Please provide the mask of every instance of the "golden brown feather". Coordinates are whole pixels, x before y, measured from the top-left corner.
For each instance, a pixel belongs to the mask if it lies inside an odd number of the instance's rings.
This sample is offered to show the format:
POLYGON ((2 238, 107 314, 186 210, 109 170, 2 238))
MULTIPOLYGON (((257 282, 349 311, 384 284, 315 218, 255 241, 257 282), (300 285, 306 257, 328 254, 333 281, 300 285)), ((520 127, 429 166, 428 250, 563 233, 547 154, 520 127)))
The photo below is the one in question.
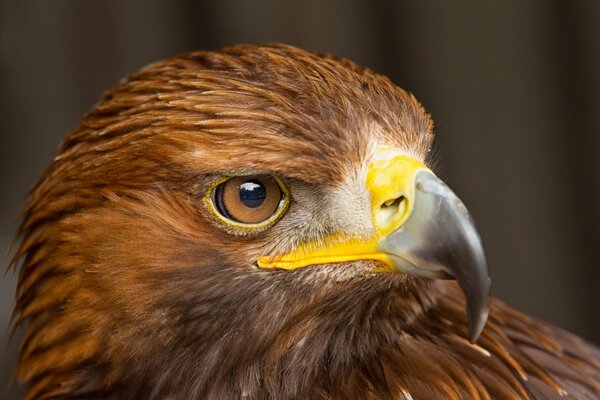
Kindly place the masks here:
MULTIPOLYGON (((411 278, 398 274, 369 274, 374 262, 355 262, 346 266, 326 265, 291 271, 261 270, 255 267, 256 258, 267 249, 287 245, 284 238, 329 228, 315 216, 311 221, 283 219, 271 228, 250 236, 222 229, 202 204, 201 197, 217 176, 227 173, 273 173, 317 196, 321 188, 335 187, 365 159, 370 141, 397 146, 426 161, 433 137, 431 120, 414 97, 391 83, 387 78, 345 60, 310 53, 288 46, 235 46, 218 52, 196 52, 155 63, 132 75, 108 92, 64 141, 58 155, 30 195, 20 231, 21 241, 13 265, 22 260, 17 288, 16 321, 27 326, 16 374, 19 382, 30 385, 25 399, 78 398, 181 398, 441 399, 592 399, 600 397, 600 354, 597 348, 569 334, 536 321, 495 300, 488 324, 476 346, 468 342, 464 295, 452 283, 411 278)), ((311 213, 297 201, 290 206, 289 216, 311 213)))

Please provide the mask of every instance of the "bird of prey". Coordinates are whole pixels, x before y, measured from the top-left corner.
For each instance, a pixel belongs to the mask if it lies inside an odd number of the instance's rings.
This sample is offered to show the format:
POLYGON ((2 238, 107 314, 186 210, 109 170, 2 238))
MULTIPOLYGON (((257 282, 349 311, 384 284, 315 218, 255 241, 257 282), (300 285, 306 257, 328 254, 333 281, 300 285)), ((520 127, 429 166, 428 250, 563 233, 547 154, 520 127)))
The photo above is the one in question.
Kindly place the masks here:
POLYGON ((15 379, 28 387, 25 399, 497 399, 600 399, 600 350, 577 337, 536 320, 490 298, 490 279, 480 238, 463 203, 434 173, 428 157, 434 136, 432 120, 415 98, 386 78, 353 62, 284 45, 240 45, 213 52, 191 52, 150 65, 126 78, 104 96, 63 142, 57 155, 31 194, 25 208, 13 265, 20 264, 14 322, 26 326, 15 379))

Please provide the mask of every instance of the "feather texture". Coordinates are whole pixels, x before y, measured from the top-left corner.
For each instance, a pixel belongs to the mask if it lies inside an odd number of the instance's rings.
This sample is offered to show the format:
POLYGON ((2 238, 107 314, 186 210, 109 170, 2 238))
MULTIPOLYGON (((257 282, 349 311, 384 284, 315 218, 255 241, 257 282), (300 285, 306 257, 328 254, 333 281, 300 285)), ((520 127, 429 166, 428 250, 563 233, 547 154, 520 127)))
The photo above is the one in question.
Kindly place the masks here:
POLYGON ((433 137, 433 123, 414 97, 373 72, 347 61, 282 45, 233 47, 217 52, 194 52, 150 65, 112 88, 63 142, 60 152, 33 191, 24 213, 14 267, 21 261, 14 321, 26 326, 16 378, 29 386, 26 399, 226 399, 237 398, 262 399, 597 399, 600 395, 600 350, 576 337, 523 315, 496 300, 492 305, 490 319, 477 345, 468 343, 463 293, 452 283, 411 278, 401 274, 372 274, 377 263, 366 261, 282 271, 260 270, 254 262, 265 250, 290 245, 333 228, 318 213, 326 202, 327 188, 335 188, 363 164, 372 143, 390 144, 426 161, 433 137), (224 227, 203 207, 202 196, 217 176, 240 173, 268 173, 283 176, 290 185, 324 198, 317 204, 304 204, 297 195, 285 218, 268 229, 245 235, 224 227))

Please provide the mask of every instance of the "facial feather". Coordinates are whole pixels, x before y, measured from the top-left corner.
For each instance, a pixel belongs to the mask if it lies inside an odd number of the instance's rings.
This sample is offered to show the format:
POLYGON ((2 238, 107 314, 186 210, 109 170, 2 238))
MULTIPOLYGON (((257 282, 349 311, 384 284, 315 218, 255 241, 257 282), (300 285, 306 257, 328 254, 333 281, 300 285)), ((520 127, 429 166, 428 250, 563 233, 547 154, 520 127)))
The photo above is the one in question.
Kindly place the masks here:
MULTIPOLYGON (((311 238, 316 239, 341 230, 361 235, 369 224, 368 197, 359 185, 374 144, 391 145, 426 162, 433 138, 432 121, 412 95, 393 85, 387 78, 345 60, 310 53, 288 46, 237 46, 217 52, 196 52, 155 63, 128 77, 105 95, 65 140, 57 156, 31 194, 20 230, 21 242, 14 258, 14 266, 21 260, 15 314, 27 326, 16 377, 30 386, 26 399, 69 398, 365 398, 527 398, 528 394, 519 373, 535 378, 558 391, 560 384, 514 347, 502 328, 527 331, 520 323, 493 317, 477 349, 465 340, 464 297, 452 284, 426 281, 400 274, 368 274, 377 264, 369 261, 310 267, 292 271, 270 271, 256 268, 257 257, 276 250, 284 252, 311 238), (248 173, 276 174, 290 186, 293 200, 285 215, 272 226, 243 235, 212 217, 202 200, 216 178, 248 173)), ((548 331, 535 334, 546 350, 555 343, 548 331)), ((494 304, 497 313, 509 313, 502 304, 494 304)))

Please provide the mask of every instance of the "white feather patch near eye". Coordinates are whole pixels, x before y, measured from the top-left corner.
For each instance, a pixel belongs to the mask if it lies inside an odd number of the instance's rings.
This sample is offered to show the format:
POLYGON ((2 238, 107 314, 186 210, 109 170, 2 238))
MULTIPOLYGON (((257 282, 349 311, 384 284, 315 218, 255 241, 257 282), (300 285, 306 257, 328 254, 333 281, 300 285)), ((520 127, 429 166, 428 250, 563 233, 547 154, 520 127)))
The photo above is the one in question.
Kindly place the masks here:
POLYGON ((371 215, 371 196, 366 186, 366 167, 350 172, 342 185, 332 190, 329 194, 328 210, 324 210, 329 213, 331 220, 335 225, 335 231, 342 232, 357 236, 368 236, 372 234, 374 230, 371 215))

